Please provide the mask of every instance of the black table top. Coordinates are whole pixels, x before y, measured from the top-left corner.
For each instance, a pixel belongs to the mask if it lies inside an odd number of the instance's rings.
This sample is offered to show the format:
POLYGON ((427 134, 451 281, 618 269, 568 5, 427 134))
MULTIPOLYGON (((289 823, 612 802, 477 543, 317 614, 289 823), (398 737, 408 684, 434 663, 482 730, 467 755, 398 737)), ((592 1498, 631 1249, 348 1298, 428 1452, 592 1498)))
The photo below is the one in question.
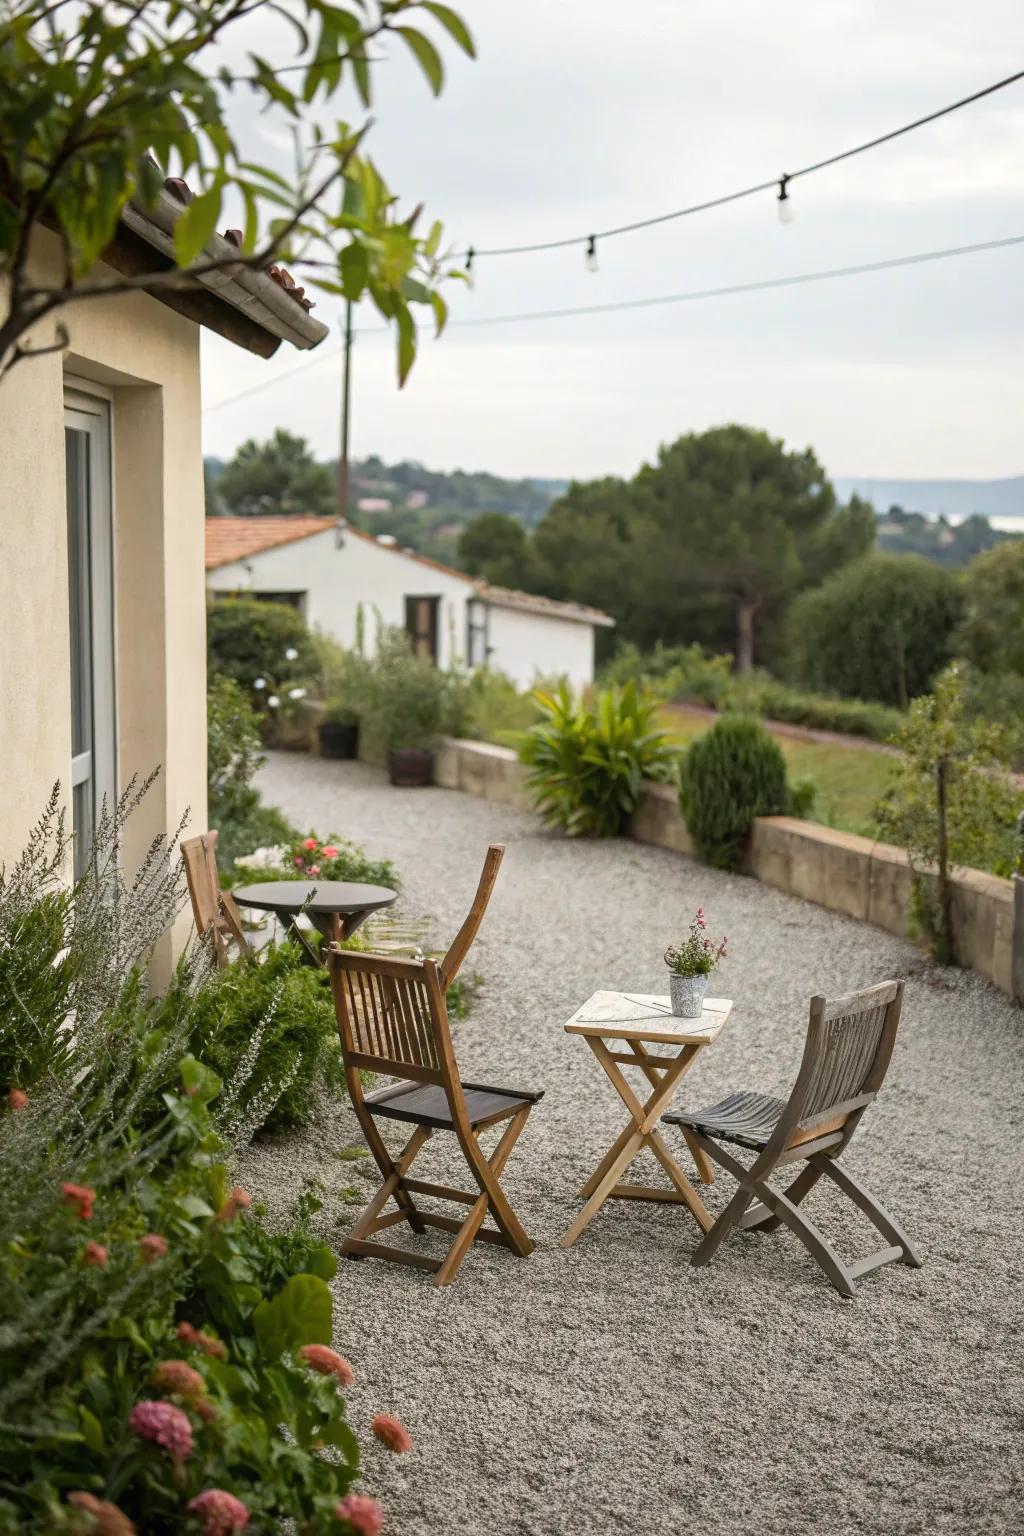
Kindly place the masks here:
POLYGON ((234 900, 241 906, 262 910, 296 913, 302 910, 312 914, 333 914, 348 915, 390 906, 397 900, 397 893, 391 889, 368 884, 327 880, 262 882, 233 889, 234 900))

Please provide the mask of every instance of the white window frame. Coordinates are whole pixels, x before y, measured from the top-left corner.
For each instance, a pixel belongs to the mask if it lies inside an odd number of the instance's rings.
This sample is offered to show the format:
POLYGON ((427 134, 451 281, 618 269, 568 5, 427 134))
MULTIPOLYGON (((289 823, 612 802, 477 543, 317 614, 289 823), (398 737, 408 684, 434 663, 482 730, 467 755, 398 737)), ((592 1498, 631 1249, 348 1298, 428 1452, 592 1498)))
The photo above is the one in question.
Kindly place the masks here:
MULTIPOLYGON (((89 630, 88 637, 91 692, 91 745, 71 758, 71 788, 91 782, 93 818, 98 818, 104 798, 111 807, 117 794, 117 741, 113 521, 111 465, 111 412, 109 398, 66 387, 64 399, 64 428, 85 434, 88 442, 87 483, 87 578, 89 585, 89 630)), ((83 853, 90 829, 76 827, 76 874, 83 868, 83 853)), ((71 645, 82 642, 83 636, 70 635, 71 645)), ((69 580, 73 579, 68 548, 69 580)))

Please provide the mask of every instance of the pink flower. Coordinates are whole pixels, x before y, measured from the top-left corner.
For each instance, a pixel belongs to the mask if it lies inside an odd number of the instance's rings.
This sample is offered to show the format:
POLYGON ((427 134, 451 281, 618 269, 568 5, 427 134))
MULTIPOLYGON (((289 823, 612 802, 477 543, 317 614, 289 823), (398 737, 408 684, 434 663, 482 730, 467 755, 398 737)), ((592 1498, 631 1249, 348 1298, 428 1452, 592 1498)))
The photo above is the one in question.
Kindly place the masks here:
POLYGON ((221 1489, 209 1489, 192 1499, 186 1506, 186 1511, 200 1520, 202 1536, 229 1536, 233 1533, 242 1530, 249 1524, 250 1514, 246 1506, 231 1493, 221 1489))
POLYGON ((335 1376, 341 1385, 347 1387, 354 1381, 354 1372, 349 1362, 327 1346, 316 1344, 308 1344, 300 1348, 298 1352, 300 1358, 312 1369, 320 1374, 335 1376))
POLYGON ((230 1192, 217 1213, 217 1220, 224 1223, 232 1221, 239 1211, 250 1208, 252 1202, 251 1197, 243 1188, 236 1186, 230 1192))
POLYGON ((320 865, 311 865, 308 871, 310 875, 314 877, 319 875, 320 871, 320 865))
POLYGON ((216 1410, 213 1405, 207 1399, 203 1398, 191 1403, 194 1412, 206 1423, 212 1423, 217 1417, 216 1410))
POLYGON ((181 1342, 199 1349, 204 1354, 222 1359, 226 1358, 226 1348, 220 1340, 196 1328, 190 1323, 182 1320, 177 1327, 177 1336, 181 1342))
POLYGON ((157 1390, 189 1399, 200 1398, 205 1395, 206 1384, 199 1372, 182 1360, 166 1360, 157 1365, 150 1379, 152 1384, 157 1390))
POLYGON ((155 1233, 149 1233, 142 1237, 139 1242, 140 1256, 143 1263, 148 1264, 166 1256, 169 1250, 169 1246, 166 1240, 162 1235, 155 1233))
POLYGON ((411 1450, 413 1442, 408 1432, 398 1419, 386 1413, 378 1413, 374 1418, 371 1426, 374 1434, 388 1449, 397 1454, 411 1450))
POLYGON ((7 1094, 7 1099, 8 1105, 11 1110, 21 1110, 28 1106, 28 1096, 24 1091, 16 1087, 12 1087, 7 1094))
POLYGON ((294 857, 293 862, 295 867, 301 869, 305 869, 305 862, 303 858, 298 855, 294 857))
POLYGON ((136 1536, 136 1528, 133 1522, 114 1504, 85 1491, 74 1491, 68 1494, 68 1504, 87 1515, 90 1519, 89 1530, 97 1536, 136 1536))
POLYGON ((330 860, 338 857, 339 849, 331 843, 323 847, 321 851, 323 858, 330 860))
POLYGON ((90 1241, 85 1246, 82 1252, 82 1261, 84 1265, 104 1269, 108 1267, 108 1251, 106 1247, 96 1241, 90 1241))
POLYGON ((96 1196, 95 1191, 88 1187, 66 1182, 61 1185, 62 1194, 66 1205, 81 1219, 86 1220, 91 1219, 93 1212, 93 1206, 96 1196))
POLYGON ((305 839, 302 846, 307 850, 310 851, 316 850, 319 846, 316 838, 310 837, 305 839))
POLYGON ((193 1448, 191 1424, 186 1414, 178 1406, 162 1401, 143 1400, 134 1406, 129 1416, 129 1426, 140 1438, 152 1441, 167 1451, 176 1463, 183 1463, 191 1455, 193 1448))
POLYGON ((377 1500, 358 1494, 349 1494, 336 1505, 335 1516, 338 1520, 345 1521, 358 1536, 379 1536, 383 1529, 383 1512, 377 1500))

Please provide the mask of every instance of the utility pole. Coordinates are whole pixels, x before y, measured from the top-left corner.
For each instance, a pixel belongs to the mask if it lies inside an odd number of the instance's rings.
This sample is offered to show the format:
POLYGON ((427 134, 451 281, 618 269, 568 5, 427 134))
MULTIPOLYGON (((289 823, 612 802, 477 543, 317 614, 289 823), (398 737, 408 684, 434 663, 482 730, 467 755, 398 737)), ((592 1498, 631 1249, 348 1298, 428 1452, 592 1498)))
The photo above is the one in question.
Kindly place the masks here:
POLYGON ((340 451, 338 471, 338 507, 340 520, 346 521, 348 517, 350 496, 350 469, 349 454, 350 432, 350 400, 352 329, 353 306, 351 301, 346 301, 344 325, 344 344, 341 398, 340 451))

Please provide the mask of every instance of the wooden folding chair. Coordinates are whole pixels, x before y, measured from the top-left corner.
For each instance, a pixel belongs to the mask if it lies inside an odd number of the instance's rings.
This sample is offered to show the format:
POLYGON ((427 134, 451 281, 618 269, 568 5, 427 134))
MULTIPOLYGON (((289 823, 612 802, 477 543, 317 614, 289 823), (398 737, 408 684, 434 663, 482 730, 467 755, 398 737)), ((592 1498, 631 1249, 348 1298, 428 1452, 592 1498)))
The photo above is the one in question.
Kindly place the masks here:
POLYGON ((735 1092, 711 1107, 694 1113, 673 1112, 664 1118, 695 1138, 700 1149, 736 1178, 740 1188, 691 1256, 694 1266, 708 1264, 732 1228, 772 1230, 784 1223, 797 1235, 836 1288, 848 1298, 856 1294, 855 1281, 878 1266, 895 1261, 919 1268, 922 1261, 905 1233, 859 1181, 837 1161, 881 1087, 891 1057, 902 1004, 904 982, 890 981, 830 1001, 819 995, 811 998, 809 1027, 800 1071, 788 1102, 751 1092, 735 1092), (813 1223, 798 1207, 823 1174, 836 1184, 870 1220, 890 1245, 847 1266, 813 1223), (775 1169, 794 1162, 805 1163, 795 1180, 781 1194, 766 1182, 775 1169), (758 1152, 749 1168, 722 1148, 723 1141, 758 1152))
POLYGON ((432 1271, 436 1286, 450 1284, 473 1241, 496 1243, 525 1258, 534 1248, 500 1187, 499 1178, 532 1108, 543 1093, 461 1082, 454 1057, 444 992, 460 966, 479 926, 504 849, 491 847, 471 911, 444 960, 402 960, 331 947, 329 964, 350 1099, 384 1182, 342 1245, 342 1255, 353 1258, 373 1256, 432 1271), (435 1130, 454 1132, 477 1187, 472 1193, 410 1177, 412 1163, 435 1130), (456 1234, 444 1260, 371 1241, 374 1234, 404 1221, 419 1235, 431 1226, 456 1234), (396 1159, 391 1156, 375 1124, 380 1117, 413 1126, 412 1136, 396 1159), (417 1193, 469 1205, 469 1213, 461 1220, 423 1209, 412 1199, 417 1193), (401 1080, 365 1095, 361 1078, 365 1070, 401 1080), (479 1144, 482 1131, 505 1122, 505 1127, 489 1158, 479 1144), (398 1210, 380 1214, 391 1199, 398 1210), (496 1226, 482 1225, 488 1213, 496 1226))
POLYGON ((218 966, 224 969, 230 962, 229 950, 232 943, 236 944, 239 955, 250 954, 250 947, 244 934, 240 912, 230 892, 220 889, 216 860, 217 830, 183 841, 181 849, 197 932, 201 937, 211 930, 218 966))

